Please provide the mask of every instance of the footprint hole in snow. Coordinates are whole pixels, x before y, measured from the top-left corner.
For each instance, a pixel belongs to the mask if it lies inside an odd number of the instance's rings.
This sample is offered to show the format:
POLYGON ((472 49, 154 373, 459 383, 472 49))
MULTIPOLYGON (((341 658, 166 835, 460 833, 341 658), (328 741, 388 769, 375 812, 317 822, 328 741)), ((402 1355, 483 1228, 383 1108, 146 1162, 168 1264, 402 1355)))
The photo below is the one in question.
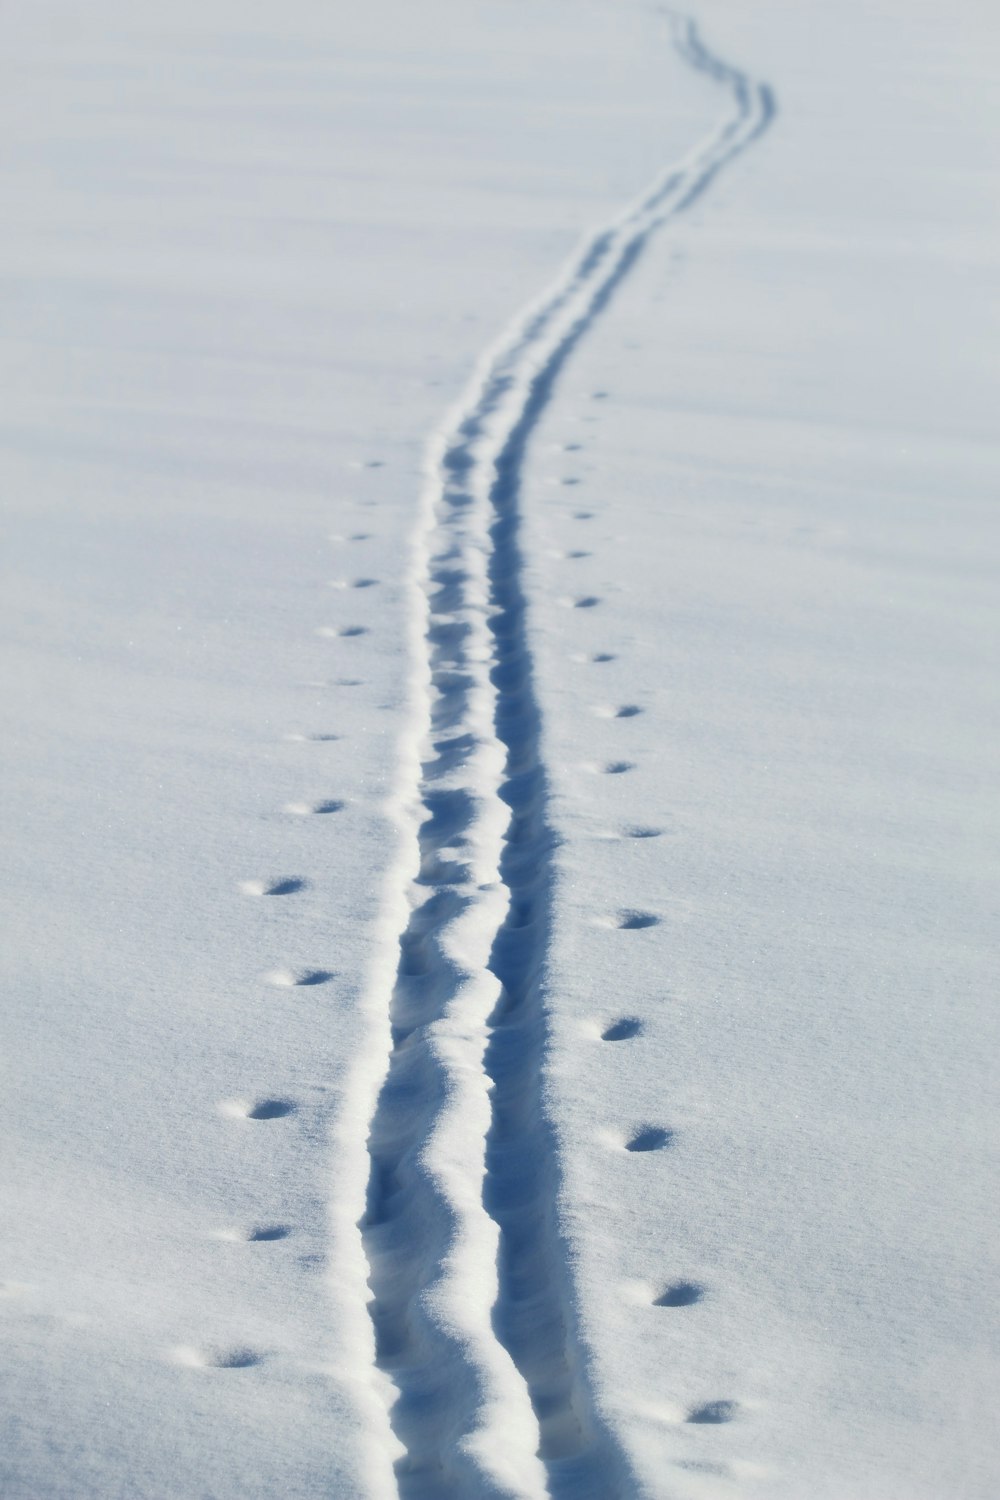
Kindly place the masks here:
POLYGON ((220 1113, 229 1118, 256 1121, 268 1121, 289 1116, 295 1112, 297 1107, 293 1101, 280 1098, 265 1097, 251 1100, 237 1099, 222 1102, 218 1107, 220 1113))
POLYGON ((704 1288, 697 1283, 686 1281, 678 1281, 667 1287, 654 1301, 654 1306, 666 1308, 677 1308, 691 1306, 703 1300, 705 1293, 704 1288))
POLYGON ((289 1226, 282 1224, 257 1224, 246 1227, 232 1227, 214 1231, 212 1237, 218 1240, 243 1244, 274 1242, 289 1237, 293 1231, 289 1226))
POLYGON ((239 1369, 252 1367, 261 1363, 264 1357, 262 1353, 247 1346, 214 1346, 202 1348, 183 1346, 174 1350, 174 1357, 177 1362, 192 1368, 215 1369, 239 1369))
POLYGON ((268 1098, 254 1102, 247 1112, 247 1119, 255 1121, 266 1121, 286 1117, 295 1112, 296 1106, 294 1102, 286 1099, 276 1098, 268 1098))
POLYGON ((290 814, 298 816, 333 814, 342 810, 345 804, 342 800, 334 799, 328 799, 323 801, 313 803, 305 802, 292 802, 285 804, 285 811, 290 814))
POLYGON ((662 1150, 669 1146, 673 1139, 673 1132, 662 1127, 645 1126, 632 1135, 626 1143, 626 1150, 635 1153, 644 1153, 662 1150))
POLYGON ((648 928, 659 924, 661 919, 657 916, 651 913, 635 910, 623 910, 618 913, 614 920, 614 925, 621 930, 638 930, 648 928))
POLYGON ((307 888, 308 882, 302 877, 280 877, 272 880, 249 880, 241 882, 239 887, 243 894, 253 896, 282 896, 297 893, 307 888))
POLYGON ((594 706, 593 711, 597 717, 608 719, 625 719, 637 716, 643 711, 639 706, 630 704, 620 705, 599 704, 594 706))
POLYGON ((303 969, 280 968, 268 972, 264 977, 266 983, 276 988, 308 987, 326 984, 335 977, 333 972, 321 969, 303 969))
POLYGON ((686 1419, 688 1423, 716 1425, 731 1422, 738 1413, 738 1404, 731 1400, 722 1399, 708 1402, 692 1409, 686 1419))
POLYGON ((642 1032, 642 1022, 636 1017, 623 1017, 607 1026, 602 1033, 602 1040, 608 1042, 618 1042, 637 1036, 642 1032))

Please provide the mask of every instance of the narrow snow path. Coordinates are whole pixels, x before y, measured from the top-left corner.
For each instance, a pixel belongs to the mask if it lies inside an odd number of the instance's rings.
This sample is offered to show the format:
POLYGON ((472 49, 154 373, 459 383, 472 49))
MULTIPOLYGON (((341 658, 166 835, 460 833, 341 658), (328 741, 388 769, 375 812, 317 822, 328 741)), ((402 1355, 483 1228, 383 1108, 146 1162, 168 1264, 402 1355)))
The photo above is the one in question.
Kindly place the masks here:
POLYGON ((551 844, 518 542, 520 479, 525 450, 567 356, 599 315, 655 230, 699 199, 717 174, 764 130, 775 112, 771 92, 708 53, 691 21, 677 20, 674 41, 685 60, 729 90, 734 108, 717 130, 683 162, 667 169, 641 198, 587 240, 553 285, 486 352, 465 395, 430 442, 414 586, 421 744, 404 795, 416 869, 391 1000, 392 1050, 370 1129, 371 1172, 362 1234, 369 1267, 377 1364, 395 1386, 392 1423, 405 1452, 396 1466, 400 1492, 407 1500, 481 1496, 613 1496, 624 1492, 625 1459, 593 1408, 574 1327, 570 1278, 554 1212, 558 1186, 541 1094, 541 1063, 545 1040, 542 981, 547 947, 551 844))

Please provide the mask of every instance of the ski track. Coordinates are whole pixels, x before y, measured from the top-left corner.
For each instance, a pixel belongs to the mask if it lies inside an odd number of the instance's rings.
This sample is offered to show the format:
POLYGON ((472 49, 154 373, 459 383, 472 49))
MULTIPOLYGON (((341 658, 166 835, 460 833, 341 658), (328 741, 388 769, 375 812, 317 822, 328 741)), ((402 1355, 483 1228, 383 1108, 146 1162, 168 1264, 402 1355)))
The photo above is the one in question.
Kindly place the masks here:
POLYGON ((646 194, 587 240, 549 289, 519 317, 481 359, 467 392, 429 443, 417 547, 415 599, 419 706, 424 712, 422 745, 403 794, 417 846, 390 1005, 391 1051, 369 1129, 370 1177, 361 1234, 368 1265, 376 1366, 392 1383, 391 1423, 404 1454, 395 1465, 403 1500, 468 1500, 499 1497, 611 1500, 636 1491, 627 1460, 595 1409, 574 1316, 571 1277, 556 1211, 559 1186, 558 1148, 543 1102, 544 974, 550 913, 552 851, 518 536, 521 477, 527 446, 569 353, 604 309, 655 230, 699 200, 719 171, 758 138, 775 114, 772 93, 706 51, 691 20, 672 17, 675 44, 685 60, 729 90, 734 111, 687 159, 663 172, 646 194))

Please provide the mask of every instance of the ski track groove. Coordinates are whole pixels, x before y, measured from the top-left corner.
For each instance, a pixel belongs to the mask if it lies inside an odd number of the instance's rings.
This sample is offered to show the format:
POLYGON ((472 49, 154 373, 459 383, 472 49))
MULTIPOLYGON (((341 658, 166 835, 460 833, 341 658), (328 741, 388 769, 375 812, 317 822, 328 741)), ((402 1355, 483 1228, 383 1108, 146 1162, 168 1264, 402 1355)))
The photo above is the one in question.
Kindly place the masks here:
POLYGON ((403 1453, 394 1470, 403 1500, 544 1500, 618 1500, 637 1491, 627 1459, 597 1412, 587 1381, 585 1349, 575 1326, 572 1280, 557 1218, 559 1151, 542 1097, 546 1030, 543 987, 549 925, 552 847, 518 538, 521 477, 527 446, 566 359, 611 298, 655 230, 699 200, 721 169, 765 131, 776 110, 770 89, 709 54, 690 19, 670 17, 681 57, 728 90, 735 109, 711 136, 580 248, 553 284, 484 354, 464 395, 429 443, 416 550, 417 694, 425 711, 422 749, 408 790, 418 861, 390 1004, 391 1050, 369 1129, 370 1176, 361 1232, 369 1273, 376 1367, 395 1387, 390 1419, 403 1453))

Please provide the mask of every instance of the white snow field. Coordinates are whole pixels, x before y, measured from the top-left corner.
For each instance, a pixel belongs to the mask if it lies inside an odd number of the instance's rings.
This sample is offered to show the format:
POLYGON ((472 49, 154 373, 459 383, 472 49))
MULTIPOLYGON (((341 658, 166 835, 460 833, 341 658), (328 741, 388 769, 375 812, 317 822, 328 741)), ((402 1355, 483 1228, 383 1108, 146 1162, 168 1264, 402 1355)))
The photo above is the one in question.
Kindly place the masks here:
POLYGON ((634 0, 199 0, 13 0, 0 12, 2 683, 4 1128, 0 1153, 0 1497, 18 1500, 992 1500, 1000 1491, 995 950, 998 825, 1000 26, 991 4, 702 0, 689 18, 634 0))

